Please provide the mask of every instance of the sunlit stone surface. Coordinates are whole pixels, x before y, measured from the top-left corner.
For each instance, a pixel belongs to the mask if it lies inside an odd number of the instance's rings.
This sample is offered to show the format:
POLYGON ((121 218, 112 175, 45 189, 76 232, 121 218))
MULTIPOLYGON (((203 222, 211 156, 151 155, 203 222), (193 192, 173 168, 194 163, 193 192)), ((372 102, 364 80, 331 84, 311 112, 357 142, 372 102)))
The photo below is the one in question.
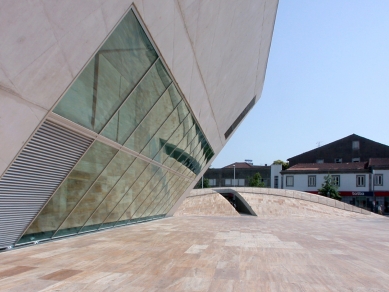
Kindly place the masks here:
POLYGON ((389 279, 389 220, 384 217, 380 218, 368 216, 364 219, 344 218, 317 218, 261 219, 257 217, 208 217, 173 217, 147 223, 134 225, 30 247, 0 254, 0 286, 2 291, 168 291, 387 291, 389 279))

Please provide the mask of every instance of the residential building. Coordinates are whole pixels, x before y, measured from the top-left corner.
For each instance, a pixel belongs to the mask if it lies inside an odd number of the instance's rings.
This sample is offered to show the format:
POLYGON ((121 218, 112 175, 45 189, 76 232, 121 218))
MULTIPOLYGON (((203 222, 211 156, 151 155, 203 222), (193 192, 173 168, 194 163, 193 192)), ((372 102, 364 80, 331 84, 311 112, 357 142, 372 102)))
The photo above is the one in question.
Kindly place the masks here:
POLYGON ((381 205, 384 209, 383 211, 389 213, 389 158, 371 158, 368 162, 330 163, 303 163, 297 164, 281 172, 285 189, 304 191, 316 194, 324 182, 324 177, 330 174, 332 177, 332 183, 337 186, 343 201, 366 209, 372 210, 376 204, 381 205))
POLYGON ((205 173, 203 177, 209 179, 210 186, 215 187, 229 187, 227 186, 235 187, 249 187, 249 178, 254 176, 257 172, 260 174, 265 187, 277 188, 281 188, 281 181, 280 172, 283 166, 279 165, 264 166, 254 165, 253 166, 252 162, 236 162, 221 168, 209 168, 205 173))
POLYGON ((295 156, 288 159, 290 167, 299 163, 336 163, 359 162, 367 161, 371 158, 389 158, 389 146, 382 144, 354 134, 348 136, 330 143, 295 156))

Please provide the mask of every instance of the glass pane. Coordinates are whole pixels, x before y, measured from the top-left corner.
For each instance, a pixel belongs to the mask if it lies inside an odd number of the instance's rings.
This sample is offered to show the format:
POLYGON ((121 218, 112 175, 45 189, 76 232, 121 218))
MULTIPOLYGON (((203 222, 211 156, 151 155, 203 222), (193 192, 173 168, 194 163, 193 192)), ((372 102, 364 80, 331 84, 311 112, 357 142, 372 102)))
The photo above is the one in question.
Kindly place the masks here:
POLYGON ((153 176, 159 169, 160 168, 154 165, 150 164, 148 166, 142 174, 136 181, 132 187, 131 189, 133 190, 134 196, 134 200, 128 205, 126 206, 128 207, 122 215, 119 221, 131 219, 133 215, 139 207, 145 198, 145 194, 142 191, 153 176))
POLYGON ((188 169, 191 170, 195 168, 197 164, 197 162, 195 158, 201 149, 201 143, 198 142, 198 135, 188 146, 186 150, 181 153, 177 158, 175 163, 173 164, 171 168, 185 175, 189 174, 188 173, 188 169), (187 150, 191 149, 190 152, 187 150))
POLYGON ((169 155, 171 157, 166 161, 166 165, 167 165, 172 169, 176 171, 188 160, 190 156, 190 152, 189 152, 192 147, 192 143, 193 145, 197 140, 195 135, 195 138, 191 141, 188 143, 187 139, 184 139, 184 141, 185 142, 179 144, 187 145, 186 146, 185 148, 177 147, 173 149, 169 155))
MULTIPOLYGON (((174 109, 174 105, 172 104, 170 96, 168 91, 166 91, 151 110, 149 114, 145 118, 130 137, 125 143, 124 146, 135 151, 140 153, 155 134, 161 126, 169 116, 174 109)), ((155 147, 160 148, 161 142, 158 140, 154 141, 155 147)))
POLYGON ((96 132, 100 132, 103 127, 121 104, 154 61, 157 59, 157 55, 146 35, 132 11, 130 11, 124 18, 80 75, 56 107, 54 112, 76 123, 96 132))
POLYGON ((172 136, 158 154, 160 160, 157 161, 163 161, 162 164, 170 168, 176 160, 173 158, 177 156, 177 149, 186 149, 188 142, 188 136, 190 136, 195 128, 191 115, 188 115, 184 122, 180 125, 172 136))
POLYGON ((165 177, 165 173, 168 171, 160 168, 154 175, 147 184, 145 188, 143 189, 135 201, 139 201, 138 202, 134 202, 134 204, 139 206, 132 216, 132 219, 141 217, 145 217, 144 213, 149 206, 151 205, 155 198, 158 194, 156 191, 156 188, 161 179, 165 177))
MULTIPOLYGON (((139 174, 148 164, 142 160, 136 159, 129 167, 120 179, 112 189, 90 218, 88 220, 81 232, 91 230, 99 227, 101 223, 105 221, 105 220, 119 202, 130 188, 136 179, 139 174)), ((112 223, 114 226, 115 222, 112 223)))
POLYGON ((168 213, 170 210, 172 208, 189 186, 190 182, 186 181, 184 181, 178 186, 177 187, 170 197, 169 200, 164 209, 161 209, 158 214, 164 213, 168 213))
POLYGON ((166 213, 165 210, 167 209, 173 198, 178 197, 182 194, 178 195, 178 191, 182 189, 183 185, 186 181, 183 178, 177 177, 176 178, 166 191, 162 200, 152 214, 152 215, 156 215, 164 213, 166 213))
POLYGON ((162 126, 158 129, 157 133, 153 136, 141 153, 142 154, 159 162, 160 162, 161 156, 156 156, 159 152, 164 147, 168 140, 172 135, 175 130, 179 126, 181 121, 179 119, 178 111, 176 108, 169 116, 162 126))
POLYGON ((26 234, 48 232, 46 236, 50 236, 50 232, 57 230, 60 225, 67 216, 103 170, 118 150, 96 141, 78 163, 38 216, 27 231, 26 234))
MULTIPOLYGON (((94 184, 85 195, 77 206, 63 224, 62 223, 61 229, 65 229, 77 227, 78 231, 86 222, 99 205, 105 198, 131 164, 135 158, 135 157, 121 151, 119 151, 115 157, 111 161, 94 184)), ((99 222, 95 222, 95 224, 101 223, 104 218, 99 222)))
POLYGON ((174 186, 174 185, 178 178, 179 177, 170 172, 167 172, 165 176, 161 182, 159 183, 157 187, 154 201, 150 205, 146 210, 144 214, 144 216, 152 216, 154 211, 159 210, 164 201, 163 200, 166 194, 170 187, 174 186))
POLYGON ((108 213, 109 215, 103 220, 104 224, 101 227, 107 227, 107 225, 114 225, 131 203, 137 194, 134 187, 135 183, 145 170, 148 165, 148 163, 138 158, 134 162, 111 192, 107 198, 92 217, 91 220, 97 220, 96 217, 103 216, 108 213))
POLYGON ((160 60, 159 59, 123 104, 119 111, 113 117, 101 134, 110 139, 123 145, 139 124, 165 91, 170 84, 171 80, 160 60))

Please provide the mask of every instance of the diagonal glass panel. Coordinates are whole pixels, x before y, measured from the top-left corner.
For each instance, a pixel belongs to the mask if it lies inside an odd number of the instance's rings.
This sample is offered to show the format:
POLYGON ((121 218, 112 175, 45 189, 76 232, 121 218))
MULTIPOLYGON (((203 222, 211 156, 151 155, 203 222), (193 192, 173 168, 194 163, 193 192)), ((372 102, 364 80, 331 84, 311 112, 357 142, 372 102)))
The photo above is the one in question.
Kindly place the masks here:
POLYGON ((135 89, 109 122, 102 132, 102 135, 122 145, 123 145, 128 138, 133 132, 145 117, 171 83, 172 81, 165 69, 160 60, 158 60, 153 66, 135 89))
MULTIPOLYGON (((168 184, 171 178, 175 177, 174 176, 171 172, 166 171, 164 176, 159 180, 157 184, 151 191, 149 195, 151 197, 147 199, 150 201, 150 204, 142 204, 142 208, 144 209, 143 213, 144 213, 149 209, 153 209, 155 204, 158 200, 159 196, 161 196, 162 191, 168 184)), ((141 215, 135 215, 138 217, 149 216, 147 215, 139 214, 141 215)), ((140 213, 140 212, 141 211, 137 212, 140 213)))
POLYGON ((181 131, 176 135, 181 136, 183 133, 184 137, 175 145, 174 143, 170 143, 170 141, 168 141, 165 145, 162 150, 164 154, 158 154, 167 157, 163 163, 167 167, 171 168, 172 166, 176 161, 179 156, 183 151, 183 149, 186 149, 193 138, 192 136, 195 135, 195 129, 196 127, 192 119, 187 123, 192 125, 191 126, 188 130, 185 133, 183 129, 181 133, 181 131))
POLYGON ((96 132, 100 132, 101 130, 145 73, 158 57, 152 45, 132 11, 130 11, 123 19, 93 58, 84 69, 53 111, 58 114, 78 124, 96 132))
POLYGON ((165 211, 167 207, 173 199, 177 198, 177 199, 182 195, 182 191, 184 184, 188 184, 191 182, 187 182, 181 178, 177 178, 174 182, 170 187, 171 188, 167 189, 162 199, 150 215, 152 216, 154 215, 163 214, 165 211))
POLYGON ((188 159, 184 162, 182 162, 182 165, 186 167, 185 168, 181 167, 179 168, 179 172, 186 176, 190 177, 194 179, 195 175, 194 170, 199 167, 199 160, 202 156, 203 155, 201 145, 202 147, 202 141, 205 139, 203 138, 197 145, 195 149, 194 148, 191 154, 192 155, 188 155, 188 159))
POLYGON ((131 188, 134 194, 135 194, 134 199, 127 207, 125 211, 121 216, 119 220, 120 221, 128 220, 132 218, 132 216, 145 198, 143 193, 142 192, 145 187, 150 180, 159 169, 159 167, 152 164, 149 164, 148 166, 142 174, 136 181, 132 187, 133 188, 131 188))
MULTIPOLYGON (((178 126, 170 136, 166 142, 165 139, 161 138, 162 146, 157 153, 153 155, 153 160, 157 161, 163 164, 165 164, 167 159, 170 157, 168 154, 167 148, 170 147, 176 148, 177 147, 170 143, 171 142, 178 144, 183 140, 188 130, 188 124, 192 119, 191 115, 188 112, 188 114, 184 120, 178 126)), ((165 132, 166 132, 166 136, 172 131, 166 130, 161 130, 165 132)), ((170 123, 168 122, 162 127, 168 127, 170 123)), ((144 151, 147 151, 148 147, 147 145, 144 151)), ((169 129, 172 130, 174 129, 169 129)))
POLYGON ((116 154, 117 150, 111 147, 97 141, 95 142, 71 172, 67 178, 58 189, 44 208, 25 233, 26 238, 27 237, 35 233, 35 240, 50 238, 58 228, 81 198, 100 174, 111 159, 116 154))
POLYGON ((157 214, 163 213, 167 213, 174 205, 179 199, 189 186, 191 182, 187 181, 183 181, 180 185, 177 185, 174 192, 173 191, 170 197, 169 195, 169 197, 165 204, 160 209, 157 214))
POLYGON ((131 219, 136 218, 142 217, 142 215, 147 208, 153 201, 154 197, 157 195, 155 191, 154 190, 160 181, 161 178, 165 177, 165 173, 168 171, 160 168, 153 176, 145 186, 142 190, 138 196, 134 201, 132 205, 136 208, 134 212, 131 215, 131 219))
MULTIPOLYGON (((165 145, 169 141, 177 143, 181 140, 183 134, 179 135, 176 135, 180 133, 175 130, 185 121, 187 122, 186 118, 189 114, 189 110, 187 108, 185 104, 179 96, 174 86, 169 87, 169 92, 171 99, 176 102, 172 104, 177 106, 175 108, 170 114, 166 120, 156 133, 144 148, 141 153, 142 154, 159 162, 163 162, 166 158, 160 151, 165 145), (161 155, 157 155, 158 152, 161 155)), ((183 126, 182 129, 186 129, 183 126)))
POLYGON ((176 161, 172 164, 171 168, 178 172, 183 173, 185 172, 185 168, 190 168, 191 170, 194 166, 193 165, 194 160, 193 157, 197 155, 197 154, 200 149, 198 140, 199 136, 198 134, 191 142, 187 147, 185 150, 180 149, 176 149, 174 154, 176 156, 172 156, 175 160, 176 161))
POLYGON ((155 197, 153 201, 144 212, 145 213, 141 215, 144 216, 151 216, 156 215, 152 213, 163 201, 165 197, 169 191, 171 189, 174 187, 178 180, 182 179, 178 176, 174 175, 170 172, 169 174, 165 179, 163 183, 158 189, 159 189, 159 191, 155 197))
POLYGON ((166 91, 151 110, 149 114, 145 118, 137 128, 131 135, 129 139, 124 143, 124 146, 135 151, 140 153, 143 149, 156 133, 169 116, 173 111, 176 105, 172 104, 170 96, 169 91, 166 91))
POLYGON ((145 170, 149 164, 141 159, 137 158, 131 166, 115 186, 110 193, 96 211, 93 215, 88 221, 86 225, 96 224, 101 221, 102 223, 100 228, 110 227, 114 226, 116 222, 124 212, 131 203, 137 194, 133 191, 135 190, 133 187, 135 183, 145 170))
POLYGON ((106 167, 97 180, 89 190, 83 197, 76 207, 61 226, 61 230, 56 233, 59 235, 66 233, 68 229, 78 232, 86 222, 99 205, 105 198, 119 179, 120 179, 129 166, 134 161, 135 157, 124 152, 120 151, 117 154, 106 167))

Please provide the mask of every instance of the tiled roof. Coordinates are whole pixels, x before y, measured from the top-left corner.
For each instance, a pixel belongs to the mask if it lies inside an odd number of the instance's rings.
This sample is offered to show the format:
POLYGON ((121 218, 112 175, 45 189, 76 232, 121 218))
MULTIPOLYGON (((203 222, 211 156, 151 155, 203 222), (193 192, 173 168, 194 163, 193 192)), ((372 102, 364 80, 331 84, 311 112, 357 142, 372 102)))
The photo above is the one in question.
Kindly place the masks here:
POLYGON ((388 166, 389 168, 389 158, 370 158, 369 161, 369 167, 379 167, 388 166))
POLYGON ((362 170, 367 168, 367 162, 357 162, 353 163, 308 163, 298 164, 293 166, 286 170, 286 172, 293 171, 329 171, 358 170, 362 170))

